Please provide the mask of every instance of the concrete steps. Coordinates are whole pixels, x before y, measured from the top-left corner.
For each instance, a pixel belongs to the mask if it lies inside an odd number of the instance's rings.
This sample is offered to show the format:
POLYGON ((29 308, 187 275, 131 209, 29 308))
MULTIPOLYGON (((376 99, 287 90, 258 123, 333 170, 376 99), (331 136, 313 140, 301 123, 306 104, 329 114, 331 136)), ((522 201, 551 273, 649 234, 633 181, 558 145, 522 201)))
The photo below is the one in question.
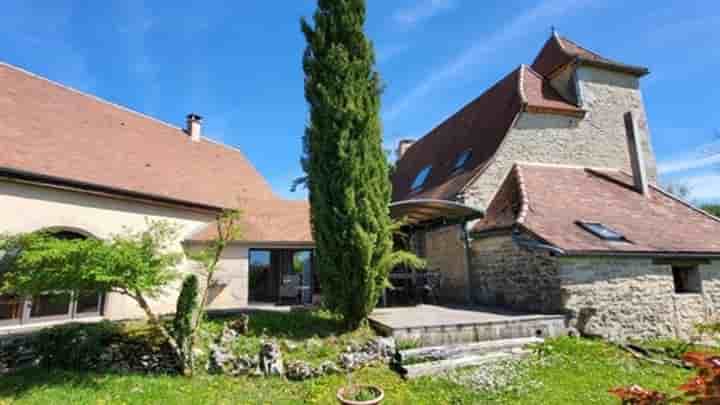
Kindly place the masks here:
POLYGON ((529 355, 528 345, 541 343, 544 339, 534 338, 517 338, 462 344, 418 348, 398 351, 394 359, 394 368, 405 378, 414 378, 431 375, 459 368, 479 366, 505 360, 517 360, 529 355))

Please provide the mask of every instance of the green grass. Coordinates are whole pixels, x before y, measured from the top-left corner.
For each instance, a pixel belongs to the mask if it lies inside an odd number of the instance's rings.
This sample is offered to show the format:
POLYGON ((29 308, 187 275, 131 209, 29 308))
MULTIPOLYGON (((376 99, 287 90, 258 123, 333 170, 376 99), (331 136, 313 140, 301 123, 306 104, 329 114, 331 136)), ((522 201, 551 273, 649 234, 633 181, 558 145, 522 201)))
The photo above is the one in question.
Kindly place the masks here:
MULTIPOLYGON (((354 384, 378 385, 385 390, 385 404, 601 404, 619 404, 606 390, 621 385, 639 384, 647 388, 670 390, 684 382, 691 372, 682 369, 641 363, 614 347, 599 341, 564 338, 549 341, 540 348, 541 355, 526 363, 529 369, 522 373, 522 381, 512 382, 503 392, 485 392, 462 386, 440 377, 404 381, 386 366, 371 367, 353 373, 350 380, 354 384)), ((281 378, 231 377, 202 374, 190 379, 178 376, 73 372, 56 370, 30 369, 14 375, 0 377, 0 404, 164 404, 333 404, 338 389, 349 382, 347 375, 337 375, 301 382, 287 381, 281 378)), ((286 314, 255 314, 251 315, 250 332, 235 349, 242 352, 254 353, 262 339, 271 338, 297 345, 296 349, 284 355, 286 359, 307 359, 314 363, 327 359, 334 359, 350 341, 360 343, 373 334, 368 328, 343 334, 339 320, 322 311, 286 314)), ((208 326, 205 341, 217 335, 228 318, 212 319, 208 326)))

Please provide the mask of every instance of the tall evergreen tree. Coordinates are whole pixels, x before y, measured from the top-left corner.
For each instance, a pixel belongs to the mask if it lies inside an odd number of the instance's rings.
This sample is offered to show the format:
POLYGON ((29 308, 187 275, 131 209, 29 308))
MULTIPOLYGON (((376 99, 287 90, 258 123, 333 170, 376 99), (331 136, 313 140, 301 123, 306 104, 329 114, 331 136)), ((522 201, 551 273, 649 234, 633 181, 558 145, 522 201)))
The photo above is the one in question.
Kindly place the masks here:
POLYGON ((381 80, 376 70, 373 46, 363 32, 366 16, 365 0, 319 0, 312 27, 304 18, 300 23, 308 45, 302 62, 305 74, 305 94, 310 110, 310 120, 305 131, 303 164, 311 207, 311 218, 318 259, 317 264, 325 302, 333 310, 341 314, 349 327, 358 327, 373 309, 385 285, 390 269, 399 262, 409 260, 407 253, 393 253, 393 224, 389 216, 391 192, 388 162, 382 147, 380 112, 381 80))

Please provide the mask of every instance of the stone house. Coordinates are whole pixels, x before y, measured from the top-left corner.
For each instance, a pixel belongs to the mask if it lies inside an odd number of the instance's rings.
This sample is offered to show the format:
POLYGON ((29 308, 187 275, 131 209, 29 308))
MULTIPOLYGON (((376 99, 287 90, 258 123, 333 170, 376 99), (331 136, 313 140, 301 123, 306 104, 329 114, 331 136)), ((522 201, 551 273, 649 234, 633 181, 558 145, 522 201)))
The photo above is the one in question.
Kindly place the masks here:
MULTIPOLYGON (((215 309, 245 308, 250 300, 278 301, 285 274, 293 272, 293 262, 303 262, 304 286, 313 289, 312 258, 313 243, 309 223, 308 202, 284 200, 274 194, 267 182, 240 151, 203 136, 201 118, 193 113, 187 116, 186 128, 180 128, 45 79, 11 65, 0 64, 0 209, 0 234, 48 230, 62 237, 83 237, 106 238, 127 228, 138 231, 144 228, 149 220, 167 220, 177 224, 181 231, 173 247, 179 251, 196 248, 212 237, 213 223, 223 208, 242 209, 243 238, 227 249, 222 259, 218 285, 213 290, 211 307, 215 309)), ((122 319, 140 316, 141 312, 132 301, 121 295, 88 292, 35 297, 0 295, 0 333, 53 322, 81 319, 122 319)), ((161 313, 173 311, 177 292, 174 286, 154 304, 161 313)), ((177 271, 192 271, 192 264, 184 260, 177 271)))
POLYGON ((453 201, 486 212, 484 220, 447 226, 417 227, 412 239, 427 259, 428 264, 444 272, 443 295, 446 301, 506 306, 525 311, 567 314, 572 325, 589 333, 616 338, 631 336, 687 336, 693 322, 713 316, 716 290, 713 269, 717 269, 720 247, 712 235, 720 235, 720 221, 657 189, 657 171, 639 82, 648 69, 613 61, 554 33, 547 41, 531 65, 521 65, 418 141, 400 141, 395 177, 393 201, 453 201), (603 240, 603 233, 623 237, 619 240, 603 240), (531 180, 536 188, 523 188, 531 180))

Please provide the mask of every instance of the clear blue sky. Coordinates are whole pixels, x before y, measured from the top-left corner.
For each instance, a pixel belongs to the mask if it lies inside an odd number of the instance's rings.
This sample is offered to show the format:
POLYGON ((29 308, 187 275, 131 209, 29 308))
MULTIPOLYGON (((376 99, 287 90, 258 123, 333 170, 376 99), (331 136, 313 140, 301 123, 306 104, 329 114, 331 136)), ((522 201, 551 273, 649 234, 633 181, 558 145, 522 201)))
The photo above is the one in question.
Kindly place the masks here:
MULTIPOLYGON (((310 0, 182 1, 54 1, 4 0, 0 17, 0 59, 179 126, 190 110, 206 117, 206 135, 241 148, 281 196, 304 198, 304 193, 289 193, 290 181, 301 174, 298 162, 307 109, 304 99, 301 57, 305 44, 299 29, 299 18, 311 15, 316 2, 310 0)), ((419 137, 521 63, 530 63, 554 26, 562 34, 602 54, 624 62, 648 66, 652 73, 641 81, 655 148, 664 179, 690 183, 695 200, 720 198, 720 171, 712 167, 720 158, 705 158, 707 150, 720 150, 720 141, 713 141, 713 134, 720 126, 717 103, 720 98, 720 29, 720 4, 715 0, 702 1, 552 0, 495 1, 459 0, 368 0, 368 34, 374 42, 386 90, 383 97, 383 116, 386 144, 389 148, 401 137, 419 137)))

